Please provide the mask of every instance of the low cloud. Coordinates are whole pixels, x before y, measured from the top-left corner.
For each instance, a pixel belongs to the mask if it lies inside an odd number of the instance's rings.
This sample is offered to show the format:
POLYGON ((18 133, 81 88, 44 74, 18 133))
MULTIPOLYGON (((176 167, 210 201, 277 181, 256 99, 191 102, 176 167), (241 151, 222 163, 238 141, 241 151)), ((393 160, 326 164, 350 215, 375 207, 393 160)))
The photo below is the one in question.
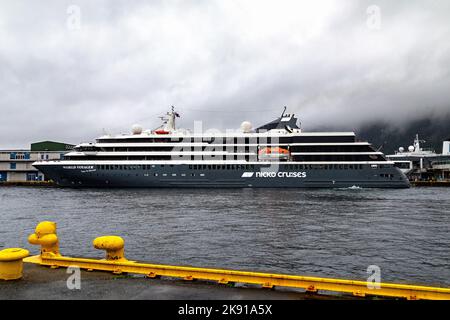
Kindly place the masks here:
POLYGON ((0 148, 26 146, 31 142, 44 139, 60 140, 75 143, 95 138, 105 129, 110 132, 125 132, 135 122, 152 129, 159 124, 157 118, 174 104, 182 115, 181 126, 191 127, 194 120, 205 120, 204 127, 235 128, 244 120, 250 120, 255 126, 271 120, 280 114, 284 105, 299 116, 306 130, 326 126, 347 127, 351 130, 380 120, 396 127, 428 115, 438 116, 450 110, 450 34, 449 19, 450 5, 449 1, 375 1, 294 1, 228 1, 94 1, 0 1, 0 148))

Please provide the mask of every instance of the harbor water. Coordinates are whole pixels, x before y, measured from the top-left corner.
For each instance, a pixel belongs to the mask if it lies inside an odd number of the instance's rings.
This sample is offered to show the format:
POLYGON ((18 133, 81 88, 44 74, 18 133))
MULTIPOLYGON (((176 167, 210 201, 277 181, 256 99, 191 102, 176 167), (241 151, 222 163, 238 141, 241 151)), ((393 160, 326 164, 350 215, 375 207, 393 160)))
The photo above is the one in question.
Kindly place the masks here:
POLYGON ((36 255, 39 249, 27 244, 27 237, 40 221, 49 220, 57 222, 62 254, 72 256, 103 257, 104 253, 93 249, 92 240, 101 235, 121 235, 125 240, 126 258, 154 263, 225 268, 326 277, 366 280, 368 266, 375 265, 381 268, 381 281, 436 286, 450 286, 450 190, 446 188, 415 188, 400 190, 362 189, 324 189, 320 190, 288 189, 66 189, 40 187, 1 187, 0 192, 0 250, 7 247, 24 247, 36 255))

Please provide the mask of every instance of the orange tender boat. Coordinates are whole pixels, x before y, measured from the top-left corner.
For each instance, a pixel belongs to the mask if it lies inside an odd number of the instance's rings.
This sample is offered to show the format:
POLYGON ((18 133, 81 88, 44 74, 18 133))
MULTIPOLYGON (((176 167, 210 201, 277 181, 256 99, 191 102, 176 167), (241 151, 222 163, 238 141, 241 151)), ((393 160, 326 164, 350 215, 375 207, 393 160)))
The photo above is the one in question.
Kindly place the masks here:
POLYGON ((267 147, 262 149, 258 152, 260 160, 288 160, 289 160, 290 156, 290 152, 289 150, 278 147, 267 147))

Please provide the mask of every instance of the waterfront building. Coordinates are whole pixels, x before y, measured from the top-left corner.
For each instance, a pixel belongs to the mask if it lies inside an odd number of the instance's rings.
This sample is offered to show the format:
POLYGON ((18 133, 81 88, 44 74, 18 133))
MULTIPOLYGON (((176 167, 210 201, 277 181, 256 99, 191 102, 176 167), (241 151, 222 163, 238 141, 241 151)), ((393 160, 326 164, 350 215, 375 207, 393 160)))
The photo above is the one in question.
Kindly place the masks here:
POLYGON ((435 150, 421 147, 425 141, 420 139, 417 133, 413 143, 413 144, 406 149, 401 147, 393 154, 385 156, 392 161, 407 174, 410 180, 450 180, 450 138, 443 141, 442 146, 442 153, 436 153, 435 150))
POLYGON ((36 161, 51 160, 63 160, 64 154, 72 150, 74 146, 69 144, 50 141, 43 141, 41 142, 32 143, 30 149, 0 150, 0 182, 13 182, 36 181, 43 181, 47 179, 44 174, 31 165, 36 161))

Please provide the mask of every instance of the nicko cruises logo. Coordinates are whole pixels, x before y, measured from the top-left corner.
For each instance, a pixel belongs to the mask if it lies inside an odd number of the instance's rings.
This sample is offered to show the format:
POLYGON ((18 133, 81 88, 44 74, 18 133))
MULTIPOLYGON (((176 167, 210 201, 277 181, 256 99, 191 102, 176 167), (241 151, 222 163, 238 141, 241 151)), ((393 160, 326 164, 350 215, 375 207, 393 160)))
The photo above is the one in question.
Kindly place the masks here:
POLYGON ((273 178, 277 177, 282 178, 306 178, 306 172, 281 172, 268 171, 264 172, 244 172, 241 177, 244 178, 250 178, 254 176, 254 174, 256 178, 273 178))

